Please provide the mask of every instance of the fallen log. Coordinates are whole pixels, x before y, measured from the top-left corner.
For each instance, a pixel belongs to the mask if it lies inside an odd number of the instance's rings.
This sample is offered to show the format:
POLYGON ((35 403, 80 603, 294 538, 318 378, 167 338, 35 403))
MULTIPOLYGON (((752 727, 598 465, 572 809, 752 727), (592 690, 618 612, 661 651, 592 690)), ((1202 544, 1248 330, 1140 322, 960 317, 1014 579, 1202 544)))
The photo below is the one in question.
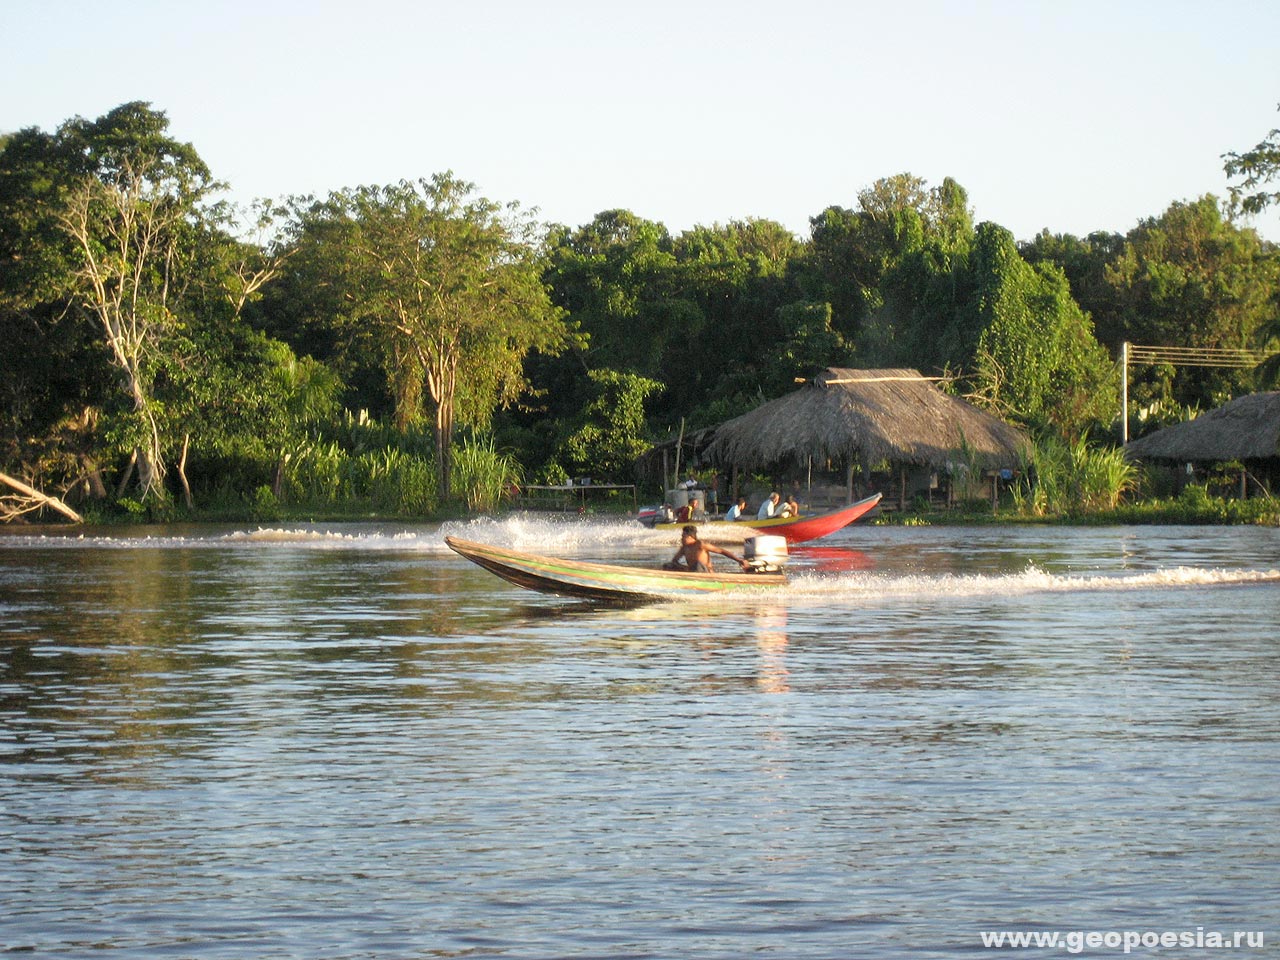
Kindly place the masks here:
POLYGON ((10 519, 14 516, 42 507, 48 507, 60 513, 76 523, 83 523, 82 517, 58 498, 46 495, 13 477, 0 473, 0 481, 13 489, 23 496, 26 502, 21 504, 22 508, 11 511, 6 511, 4 519, 10 519))

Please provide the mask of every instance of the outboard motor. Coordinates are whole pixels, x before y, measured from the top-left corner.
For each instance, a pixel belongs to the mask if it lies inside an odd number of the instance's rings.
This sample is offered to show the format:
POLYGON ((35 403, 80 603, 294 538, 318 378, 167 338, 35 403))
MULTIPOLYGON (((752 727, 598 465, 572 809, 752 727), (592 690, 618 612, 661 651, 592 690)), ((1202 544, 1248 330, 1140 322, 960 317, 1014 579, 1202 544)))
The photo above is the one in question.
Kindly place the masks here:
POLYGON ((659 523, 672 523, 675 518, 673 510, 669 504, 664 504, 660 506, 650 506, 640 507, 635 518, 643 525, 647 527, 653 527, 659 523))
POLYGON ((788 558, 787 541, 783 536, 759 535, 745 539, 743 555, 753 572, 766 573, 782 572, 788 558))

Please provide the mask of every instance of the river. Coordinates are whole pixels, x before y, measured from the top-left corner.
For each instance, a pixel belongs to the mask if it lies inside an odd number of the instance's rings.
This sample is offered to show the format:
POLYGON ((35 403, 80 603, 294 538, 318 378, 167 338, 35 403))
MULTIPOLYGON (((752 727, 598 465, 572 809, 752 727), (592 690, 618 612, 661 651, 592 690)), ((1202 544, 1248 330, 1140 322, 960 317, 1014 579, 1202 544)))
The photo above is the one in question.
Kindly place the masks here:
POLYGON ((1130 956, 1258 956, 1206 946, 1208 935, 1244 930, 1280 943, 1280 536, 1278 528, 873 527, 861 524, 792 552, 791 585, 769 595, 615 609, 518 590, 446 550, 444 533, 545 553, 645 564, 672 553, 675 538, 622 521, 568 521, 520 516, 440 525, 330 524, 0 532, 0 939, 7 950, 52 957, 347 958, 474 957, 742 958, 947 957, 985 954, 984 933, 1098 934, 1098 956, 1124 932, 1140 936, 1130 956), (1200 938, 1176 950, 1150 946, 1161 934, 1200 938))

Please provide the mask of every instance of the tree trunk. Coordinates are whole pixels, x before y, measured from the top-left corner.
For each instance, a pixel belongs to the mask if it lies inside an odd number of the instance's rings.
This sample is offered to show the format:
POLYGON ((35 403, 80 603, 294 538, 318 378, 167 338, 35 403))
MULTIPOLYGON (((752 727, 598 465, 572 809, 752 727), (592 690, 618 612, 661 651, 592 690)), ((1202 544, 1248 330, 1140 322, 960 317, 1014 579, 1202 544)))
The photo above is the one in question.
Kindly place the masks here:
POLYGON ((118 484, 116 494, 117 498, 122 497, 132 478, 134 468, 138 458, 138 452, 136 448, 131 455, 129 460, 118 484))
POLYGON ((96 463, 87 457, 81 456, 81 465, 85 472, 85 481, 88 491, 88 496, 95 500, 105 500, 108 495, 101 473, 96 463))
POLYGON ((193 508, 193 501, 187 477, 186 478, 185 469, 189 446, 189 442, 190 438, 189 434, 185 434, 177 469, 180 484, 182 488, 185 506, 189 509, 193 508))
POLYGON ((442 501, 447 500, 450 494, 451 472, 451 455, 452 411, 442 403, 437 408, 434 428, 436 445, 437 471, 440 497, 442 501))

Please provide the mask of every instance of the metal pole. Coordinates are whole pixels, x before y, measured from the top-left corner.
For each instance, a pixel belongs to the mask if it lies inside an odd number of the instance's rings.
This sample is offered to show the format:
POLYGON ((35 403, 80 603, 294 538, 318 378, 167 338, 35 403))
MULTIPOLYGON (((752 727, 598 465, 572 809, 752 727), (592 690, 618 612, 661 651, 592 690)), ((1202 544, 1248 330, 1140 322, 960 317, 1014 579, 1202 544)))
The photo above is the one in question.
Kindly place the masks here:
POLYGON ((1122 342, 1121 355, 1122 379, 1121 412, 1122 426, 1122 444, 1127 444, 1129 439, 1127 411, 1128 399, 1128 375, 1129 341, 1122 342))

